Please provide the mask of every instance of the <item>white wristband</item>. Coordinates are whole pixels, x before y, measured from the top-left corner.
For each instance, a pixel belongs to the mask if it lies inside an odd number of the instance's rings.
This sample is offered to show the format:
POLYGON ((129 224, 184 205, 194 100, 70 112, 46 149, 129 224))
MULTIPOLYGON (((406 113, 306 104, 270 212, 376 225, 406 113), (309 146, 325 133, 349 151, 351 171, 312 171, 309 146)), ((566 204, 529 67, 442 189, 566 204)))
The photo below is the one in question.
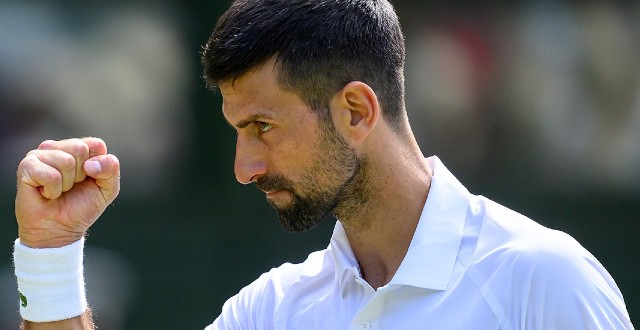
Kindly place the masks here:
POLYGON ((20 313, 23 319, 34 322, 48 322, 69 319, 83 314, 87 308, 83 271, 83 256, 84 238, 69 245, 58 248, 48 248, 38 249, 25 246, 17 239, 14 245, 14 263, 20 299, 20 313))

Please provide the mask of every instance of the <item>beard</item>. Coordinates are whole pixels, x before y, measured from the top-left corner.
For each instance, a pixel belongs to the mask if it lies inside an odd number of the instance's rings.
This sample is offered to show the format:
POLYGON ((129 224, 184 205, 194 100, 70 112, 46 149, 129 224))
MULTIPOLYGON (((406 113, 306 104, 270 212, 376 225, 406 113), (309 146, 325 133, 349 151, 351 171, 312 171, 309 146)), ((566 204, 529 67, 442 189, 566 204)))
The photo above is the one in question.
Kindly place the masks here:
POLYGON ((277 212, 281 225, 287 230, 293 232, 303 232, 315 227, 319 223, 343 205, 352 205, 348 209, 359 203, 354 201, 358 196, 363 197, 357 192, 362 192, 365 184, 362 161, 357 155, 354 149, 350 147, 334 128, 330 119, 321 121, 322 132, 321 137, 314 147, 312 156, 315 160, 313 164, 296 183, 281 175, 265 176, 258 179, 256 185, 262 190, 282 190, 290 195, 291 201, 285 205, 281 205, 271 200, 267 200, 277 212))

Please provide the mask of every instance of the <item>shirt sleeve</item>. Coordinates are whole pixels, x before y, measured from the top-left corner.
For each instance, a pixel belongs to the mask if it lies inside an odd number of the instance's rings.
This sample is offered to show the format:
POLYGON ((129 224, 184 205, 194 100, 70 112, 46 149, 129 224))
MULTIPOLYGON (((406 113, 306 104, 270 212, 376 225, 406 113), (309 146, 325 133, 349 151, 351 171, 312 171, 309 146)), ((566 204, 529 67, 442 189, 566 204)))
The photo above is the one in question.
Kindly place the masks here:
POLYGON ((276 296, 271 277, 273 271, 261 275, 261 276, 225 302, 222 308, 221 314, 215 319, 213 323, 206 327, 205 330, 232 330, 255 329, 272 329, 268 326, 273 324, 273 318, 275 306, 276 296))
POLYGON ((595 329, 627 330, 633 329, 622 295, 613 279, 597 259, 568 235, 562 234, 567 236, 555 238, 567 241, 561 245, 553 244, 554 249, 542 249, 524 254, 515 275, 522 278, 513 283, 520 283, 523 287, 513 289, 520 294, 519 315, 512 317, 516 324, 512 324, 514 329, 542 330, 581 329, 587 330, 595 329))

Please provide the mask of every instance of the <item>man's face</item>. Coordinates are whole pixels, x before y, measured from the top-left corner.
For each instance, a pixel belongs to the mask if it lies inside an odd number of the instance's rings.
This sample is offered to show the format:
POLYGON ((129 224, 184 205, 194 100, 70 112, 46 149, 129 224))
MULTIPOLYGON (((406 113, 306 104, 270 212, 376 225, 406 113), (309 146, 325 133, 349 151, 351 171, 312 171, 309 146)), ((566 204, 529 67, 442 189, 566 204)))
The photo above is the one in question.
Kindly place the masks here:
POLYGON ((331 212, 344 198, 345 190, 354 190, 350 186, 360 169, 360 161, 356 154, 333 127, 329 119, 322 120, 294 93, 281 89, 276 80, 272 60, 259 69, 250 72, 231 83, 226 82, 219 85, 224 100, 223 107, 224 116, 238 131, 236 150, 235 171, 237 180, 244 184, 255 182, 258 188, 265 192, 268 202, 275 208, 284 227, 292 231, 303 231, 311 228, 331 212))

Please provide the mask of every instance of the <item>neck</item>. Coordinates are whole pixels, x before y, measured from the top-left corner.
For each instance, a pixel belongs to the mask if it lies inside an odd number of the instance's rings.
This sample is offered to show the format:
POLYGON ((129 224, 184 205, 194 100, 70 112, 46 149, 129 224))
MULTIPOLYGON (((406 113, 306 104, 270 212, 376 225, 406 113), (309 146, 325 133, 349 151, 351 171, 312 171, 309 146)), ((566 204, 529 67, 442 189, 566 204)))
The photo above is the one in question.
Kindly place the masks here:
POLYGON ((359 196, 357 203, 341 203, 336 210, 336 215, 343 225, 353 251, 360 265, 363 278, 375 289, 387 284, 395 274, 406 254, 419 220, 429 190, 431 171, 413 138, 413 143, 398 145, 398 140, 380 138, 382 145, 376 149, 383 151, 363 160, 361 178, 357 178, 359 184, 353 185, 358 192, 352 196, 359 196))

